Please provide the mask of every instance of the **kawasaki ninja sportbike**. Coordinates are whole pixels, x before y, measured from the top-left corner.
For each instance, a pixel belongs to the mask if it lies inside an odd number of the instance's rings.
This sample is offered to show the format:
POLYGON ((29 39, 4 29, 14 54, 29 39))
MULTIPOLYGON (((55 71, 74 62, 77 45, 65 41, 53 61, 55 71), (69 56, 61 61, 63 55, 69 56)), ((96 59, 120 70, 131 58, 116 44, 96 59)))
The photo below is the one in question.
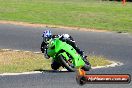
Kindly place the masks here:
POLYGON ((53 61, 57 63, 55 64, 51 64, 51 68, 55 70, 59 69, 60 65, 61 66, 65 68, 69 71, 73 71, 72 72, 76 70, 76 68, 81 68, 85 70, 86 71, 88 71, 91 67, 91 66, 87 59, 82 57, 80 54, 78 54, 76 50, 70 45, 63 41, 62 41, 58 38, 53 38, 55 39, 50 39, 48 42, 47 48, 46 52, 48 56, 52 57, 53 61))

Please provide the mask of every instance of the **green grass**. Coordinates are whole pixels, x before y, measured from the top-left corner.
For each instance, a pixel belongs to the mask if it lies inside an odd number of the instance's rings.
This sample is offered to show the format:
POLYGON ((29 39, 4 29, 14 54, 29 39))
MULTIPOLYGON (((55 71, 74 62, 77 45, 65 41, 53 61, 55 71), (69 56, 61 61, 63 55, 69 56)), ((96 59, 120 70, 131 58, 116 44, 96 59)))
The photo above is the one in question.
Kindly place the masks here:
MULTIPOLYGON (((11 72, 9 73, 14 72, 25 72, 29 71, 44 70, 51 70, 50 63, 51 65, 51 59, 45 59, 43 55, 44 54, 35 54, 31 52, 27 52, 21 51, 18 52, 14 51, 6 51, 0 50, 0 73, 4 73, 7 72, 5 73, 11 72)), ((88 58, 92 66, 102 66, 111 64, 112 63, 105 58, 100 56, 89 55, 89 57, 88 58)))
POLYGON ((105 56, 101 56, 97 55, 99 56, 95 55, 88 55, 87 59, 88 59, 92 66, 92 67, 101 66, 110 65, 111 63, 110 59, 109 61, 108 58, 103 57, 105 56))
POLYGON ((51 60, 50 59, 48 60, 44 58, 42 54, 35 54, 31 52, 27 52, 19 51, 21 52, 9 51, 5 51, 1 50, 0 53, 0 73, 11 72, 24 72, 37 70, 42 69, 46 69, 44 70, 49 69, 50 69, 50 64, 51 60))
POLYGON ((80 27, 105 30, 120 32, 128 32, 132 33, 132 3, 128 2, 124 7, 121 3, 122 2, 110 2, 98 0, 0 0, 0 20, 7 20, 20 21, 32 23, 37 23, 50 24, 67 26, 80 27))

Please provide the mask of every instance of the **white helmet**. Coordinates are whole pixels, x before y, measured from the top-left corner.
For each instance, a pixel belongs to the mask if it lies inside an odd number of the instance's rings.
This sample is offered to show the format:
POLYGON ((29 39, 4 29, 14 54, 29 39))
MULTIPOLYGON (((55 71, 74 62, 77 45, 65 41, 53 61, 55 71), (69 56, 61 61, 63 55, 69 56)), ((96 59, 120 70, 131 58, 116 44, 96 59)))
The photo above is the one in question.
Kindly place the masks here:
POLYGON ((68 39, 70 37, 69 34, 63 34, 64 39, 68 39))

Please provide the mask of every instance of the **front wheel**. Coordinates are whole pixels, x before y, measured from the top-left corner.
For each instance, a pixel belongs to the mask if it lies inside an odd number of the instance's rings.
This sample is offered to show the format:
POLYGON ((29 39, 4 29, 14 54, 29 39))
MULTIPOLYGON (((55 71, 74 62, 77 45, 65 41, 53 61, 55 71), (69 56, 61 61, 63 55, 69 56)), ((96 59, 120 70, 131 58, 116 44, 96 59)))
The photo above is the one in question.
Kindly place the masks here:
POLYGON ((58 62, 54 61, 53 61, 51 65, 51 67, 54 71, 55 70, 59 69, 60 65, 58 62))
POLYGON ((75 67, 74 69, 72 62, 68 61, 65 61, 67 60, 63 57, 65 56, 59 55, 59 58, 62 66, 66 68, 68 71, 73 72, 75 71, 75 67))

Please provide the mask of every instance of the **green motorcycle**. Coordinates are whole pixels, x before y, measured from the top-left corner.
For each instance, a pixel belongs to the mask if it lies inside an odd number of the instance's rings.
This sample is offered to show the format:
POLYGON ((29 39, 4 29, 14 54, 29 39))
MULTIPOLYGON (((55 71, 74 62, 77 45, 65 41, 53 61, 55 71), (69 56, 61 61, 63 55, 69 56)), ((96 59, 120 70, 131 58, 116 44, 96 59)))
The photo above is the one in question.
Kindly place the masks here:
POLYGON ((73 72, 78 68, 81 68, 85 70, 86 71, 90 71, 88 70, 92 67, 91 66, 88 60, 80 55, 81 54, 78 54, 76 50, 70 45, 63 41, 62 41, 58 38, 52 38, 54 39, 50 39, 48 42, 47 49, 46 51, 48 56, 51 57, 52 57, 54 63, 57 63, 55 64, 51 64, 51 68, 55 70, 59 69, 60 65, 61 66, 67 69, 68 71, 73 72))

